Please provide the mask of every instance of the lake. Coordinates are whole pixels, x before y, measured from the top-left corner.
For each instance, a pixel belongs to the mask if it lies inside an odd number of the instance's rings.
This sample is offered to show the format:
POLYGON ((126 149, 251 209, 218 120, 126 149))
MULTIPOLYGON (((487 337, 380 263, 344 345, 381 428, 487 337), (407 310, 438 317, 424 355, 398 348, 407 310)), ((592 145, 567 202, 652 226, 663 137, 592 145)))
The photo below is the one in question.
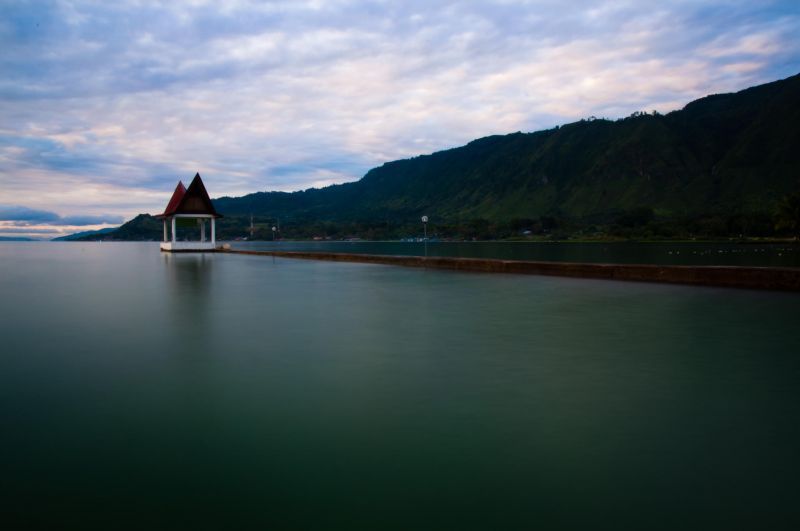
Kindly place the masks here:
POLYGON ((800 267, 800 245, 789 243, 720 243, 698 242, 493 242, 407 242, 337 241, 259 241, 247 242, 230 242, 234 249, 255 250, 306 251, 419 256, 433 256, 542 261, 673 265, 726 265, 772 267, 800 267))
POLYGON ((800 294, 531 276, 476 274, 375 265, 218 254, 163 255, 155 243, 0 243, 0 420, 2 427, 0 474, 5 520, 53 528, 162 529, 799 529, 797 477, 800 473, 800 336, 797 332, 800 294))

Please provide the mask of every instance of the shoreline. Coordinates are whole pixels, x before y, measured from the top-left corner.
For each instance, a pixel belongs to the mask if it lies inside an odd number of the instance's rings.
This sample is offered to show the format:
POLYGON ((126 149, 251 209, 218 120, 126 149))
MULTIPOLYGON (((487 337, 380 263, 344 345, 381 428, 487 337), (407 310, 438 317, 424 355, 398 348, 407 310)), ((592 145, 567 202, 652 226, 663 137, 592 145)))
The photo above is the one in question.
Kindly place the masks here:
POLYGON ((749 267, 745 266, 683 266, 636 264, 616 264, 528 261, 473 258, 408 256, 296 251, 257 251, 226 249, 217 249, 223 253, 314 260, 378 264, 472 272, 540 275, 609 280, 634 281, 781 291, 800 291, 800 268, 749 267))

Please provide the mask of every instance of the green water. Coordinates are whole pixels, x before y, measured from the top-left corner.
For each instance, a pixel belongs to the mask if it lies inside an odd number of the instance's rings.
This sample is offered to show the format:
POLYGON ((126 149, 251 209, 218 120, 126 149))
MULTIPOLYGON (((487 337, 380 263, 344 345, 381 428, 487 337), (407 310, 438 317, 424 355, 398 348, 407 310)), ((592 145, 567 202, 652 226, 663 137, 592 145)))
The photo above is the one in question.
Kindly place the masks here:
POLYGON ((252 242, 231 242, 235 249, 332 252, 395 255, 460 257, 544 261, 672 265, 724 265, 770 267, 800 267, 800 245, 789 243, 750 243, 658 242, 637 243, 625 242, 594 242, 590 243, 556 242, 383 242, 358 241, 256 241, 252 242))
POLYGON ((201 529, 798 529, 800 336, 797 332, 800 295, 794 294, 528 276, 471 274, 375 265, 287 260, 252 255, 161 255, 156 244, 0 244, 0 472, 5 528, 201 529))

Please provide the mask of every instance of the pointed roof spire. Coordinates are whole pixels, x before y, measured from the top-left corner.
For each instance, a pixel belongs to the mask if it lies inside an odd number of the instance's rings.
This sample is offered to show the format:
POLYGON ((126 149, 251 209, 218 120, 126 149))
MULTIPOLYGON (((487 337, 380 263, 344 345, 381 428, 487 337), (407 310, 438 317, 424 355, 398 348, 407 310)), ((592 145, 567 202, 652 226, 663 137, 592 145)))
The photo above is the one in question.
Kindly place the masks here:
POLYGON ((172 216, 176 214, 209 214, 215 217, 222 217, 215 209, 198 172, 193 179, 188 188, 184 187, 183 183, 179 181, 174 193, 163 214, 155 217, 159 218, 172 216))

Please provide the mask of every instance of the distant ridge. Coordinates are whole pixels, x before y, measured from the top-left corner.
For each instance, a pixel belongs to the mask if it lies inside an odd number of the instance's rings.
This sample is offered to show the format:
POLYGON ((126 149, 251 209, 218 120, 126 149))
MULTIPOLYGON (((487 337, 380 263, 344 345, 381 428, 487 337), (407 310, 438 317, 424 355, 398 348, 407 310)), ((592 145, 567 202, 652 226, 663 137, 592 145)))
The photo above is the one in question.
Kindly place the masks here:
POLYGON ((50 241, 68 241, 84 239, 91 237, 95 237, 99 239, 103 235, 111 233, 117 230, 120 227, 112 227, 96 230, 84 231, 64 236, 54 238, 50 241))

